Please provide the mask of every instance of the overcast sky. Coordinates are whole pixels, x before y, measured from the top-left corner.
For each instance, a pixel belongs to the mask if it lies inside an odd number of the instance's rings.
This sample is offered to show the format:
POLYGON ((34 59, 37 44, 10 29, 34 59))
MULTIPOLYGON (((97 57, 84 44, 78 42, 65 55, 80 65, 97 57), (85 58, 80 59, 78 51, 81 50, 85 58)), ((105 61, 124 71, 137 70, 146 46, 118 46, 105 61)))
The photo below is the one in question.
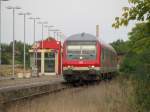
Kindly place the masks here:
MULTIPOLYGON (((11 0, 8 2, 3 2, 2 5, 2 42, 10 42, 12 39, 12 10, 7 10, 6 7, 11 5, 12 6, 19 6, 23 9, 16 11, 16 25, 15 31, 16 37, 15 35, 16 40, 22 40, 23 42, 23 16, 21 16, 17 15, 20 12, 30 12, 32 13, 32 17, 40 17, 42 22, 43 21, 48 21, 49 25, 54 25, 58 29, 62 30, 66 36, 66 37, 71 35, 75 33, 80 33, 84 32, 89 33, 95 35, 95 28, 96 24, 100 24, 100 38, 104 41, 108 43, 114 41, 118 39, 122 39, 127 40, 127 34, 131 29, 133 27, 133 23, 128 26, 129 27, 124 27, 118 30, 113 29, 111 26, 116 16, 120 16, 122 11, 122 7, 127 6, 128 4, 128 0, 11 0)), ((33 21, 27 19, 27 42, 32 44, 33 40, 33 21)), ((41 25, 36 24, 36 40, 40 40, 41 38, 41 25)), ((45 27, 44 32, 44 37, 47 38, 47 30, 45 27)))

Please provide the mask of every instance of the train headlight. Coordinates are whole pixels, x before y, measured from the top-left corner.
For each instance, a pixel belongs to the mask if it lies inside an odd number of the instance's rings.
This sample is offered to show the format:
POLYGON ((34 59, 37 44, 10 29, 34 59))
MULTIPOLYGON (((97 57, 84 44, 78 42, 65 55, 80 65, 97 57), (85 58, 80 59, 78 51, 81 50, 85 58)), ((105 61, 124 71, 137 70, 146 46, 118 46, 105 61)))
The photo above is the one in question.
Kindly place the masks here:
POLYGON ((80 58, 81 59, 83 59, 82 55, 80 58))
POLYGON ((95 66, 90 66, 93 68, 95 68, 95 66))
POLYGON ((68 68, 69 69, 73 69, 73 66, 68 65, 67 69, 68 68))

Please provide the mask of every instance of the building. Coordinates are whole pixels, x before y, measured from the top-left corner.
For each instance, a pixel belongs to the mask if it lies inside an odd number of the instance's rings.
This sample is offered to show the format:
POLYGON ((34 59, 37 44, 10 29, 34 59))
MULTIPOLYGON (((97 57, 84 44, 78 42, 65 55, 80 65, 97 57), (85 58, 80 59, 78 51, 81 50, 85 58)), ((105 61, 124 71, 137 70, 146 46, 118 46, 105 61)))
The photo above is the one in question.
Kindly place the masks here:
POLYGON ((37 68, 37 71, 39 75, 56 75, 61 74, 61 68, 62 70, 61 64, 62 66, 61 62, 62 64, 61 55, 62 57, 61 52, 61 43, 60 41, 56 41, 56 40, 50 37, 45 40, 41 41, 40 41, 33 45, 31 49, 29 50, 30 54, 30 61, 32 69, 37 68))

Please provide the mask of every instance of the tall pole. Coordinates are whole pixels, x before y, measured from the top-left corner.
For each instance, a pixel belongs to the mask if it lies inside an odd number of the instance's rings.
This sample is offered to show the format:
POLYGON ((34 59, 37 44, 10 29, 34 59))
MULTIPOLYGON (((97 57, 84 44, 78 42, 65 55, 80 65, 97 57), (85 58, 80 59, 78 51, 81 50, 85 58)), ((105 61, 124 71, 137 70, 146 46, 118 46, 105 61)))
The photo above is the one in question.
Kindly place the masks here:
POLYGON ((13 78, 15 75, 15 61, 14 63, 15 59, 15 9, 13 7, 13 78))
POLYGON ((50 37, 50 29, 55 26, 50 26, 46 25, 45 27, 49 28, 48 29, 48 37, 50 37))
POLYGON ((2 45, 1 47, 2 40, 1 38, 2 34, 2 30, 1 25, 2 21, 1 23, 2 19, 1 20, 2 16, 2 1, 9 1, 7 0, 0 0, 0 66, 2 63, 2 45))
POLYGON ((99 38, 99 25, 96 25, 96 36, 98 40, 99 38))
POLYGON ((57 33, 58 31, 61 31, 57 29, 49 30, 49 31, 53 31, 54 34, 54 39, 58 39, 58 34, 57 33), (57 37, 56 36, 57 36, 57 37), (56 37, 56 38, 55 38, 56 37))
MULTIPOLYGON (((36 53, 34 49, 34 66, 38 67, 37 66, 37 49, 35 47, 36 51, 36 53)), ((33 44, 35 44, 35 29, 36 19, 33 19, 34 24, 33 22, 34 26, 33 27, 33 35, 34 39, 33 40, 33 44)))
POLYGON ((54 30, 54 40, 55 38, 55 34, 56 32, 54 30))
POLYGON ((0 1, 0 66, 2 63, 1 58, 2 56, 1 51, 2 53, 1 42, 1 0, 0 1))
POLYGON ((54 38, 58 40, 58 31, 61 31, 57 29, 52 29, 54 30, 50 30, 48 31, 53 31, 54 33, 54 38))
POLYGON ((59 39, 61 43, 61 32, 59 32, 59 39))
POLYGON ((38 23, 42 25, 42 48, 43 50, 43 46, 44 34, 44 25, 49 23, 46 21, 42 22, 40 22, 38 23))
POLYGON ((24 60, 23 58, 24 62, 24 71, 23 72, 25 76, 26 66, 26 16, 28 15, 32 15, 29 13, 19 13, 19 15, 23 15, 24 17, 24 60))
MULTIPOLYGON (((41 19, 37 17, 32 17, 28 19, 33 20, 33 45, 37 43, 35 42, 36 40, 35 34, 36 32, 36 20, 41 19)), ((38 67, 37 66, 37 48, 34 48, 34 55, 33 53, 34 57, 34 66, 38 67), (36 51, 35 52, 35 50, 36 50, 36 51)))
POLYGON ((34 27, 33 32, 34 30, 33 34, 34 40, 33 38, 34 42, 33 42, 35 45, 35 24, 36 20, 34 18, 34 25, 33 29, 34 27))
POLYGON ((43 37, 44 39, 43 34, 43 23, 42 26, 42 50, 43 48, 43 37))
POLYGON ((59 32, 57 32, 57 41, 59 41, 59 32))
POLYGON ((13 71, 13 78, 15 75, 15 9, 13 7, 13 58, 12 56, 13 64, 13 69, 12 67, 13 71))
POLYGON ((36 28, 35 30, 36 26, 36 20, 37 20, 41 19, 37 17, 32 17, 28 19, 33 20, 33 44, 35 44, 35 39, 36 41, 35 36, 35 32, 36 28))
POLYGON ((8 9, 12 9, 13 11, 13 50, 12 63, 13 64, 12 67, 13 74, 13 78, 15 78, 15 10, 18 9, 22 9, 19 7, 7 7, 8 9))
POLYGON ((24 74, 25 76, 26 66, 26 44, 25 46, 26 42, 26 15, 24 13, 24 74))
MULTIPOLYGON (((36 53, 34 49, 34 66, 36 66, 37 69, 37 48, 34 48, 36 49, 36 53)), ((32 40, 34 41, 33 44, 37 44, 35 42, 35 29, 36 19, 32 20, 34 21, 33 31, 33 35, 34 39, 32 40)))

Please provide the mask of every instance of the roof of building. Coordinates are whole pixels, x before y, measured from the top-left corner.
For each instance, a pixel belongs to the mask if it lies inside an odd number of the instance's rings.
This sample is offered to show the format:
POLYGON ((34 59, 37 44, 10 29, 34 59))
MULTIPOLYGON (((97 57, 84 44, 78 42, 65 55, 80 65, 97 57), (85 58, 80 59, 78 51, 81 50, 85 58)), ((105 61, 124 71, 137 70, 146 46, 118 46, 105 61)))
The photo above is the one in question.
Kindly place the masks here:
POLYGON ((54 39, 55 38, 49 37, 48 38, 42 41, 43 40, 39 41, 32 46, 32 49, 36 49, 34 48, 39 49, 43 49, 41 48, 46 49, 60 49, 61 47, 61 42, 54 39))

